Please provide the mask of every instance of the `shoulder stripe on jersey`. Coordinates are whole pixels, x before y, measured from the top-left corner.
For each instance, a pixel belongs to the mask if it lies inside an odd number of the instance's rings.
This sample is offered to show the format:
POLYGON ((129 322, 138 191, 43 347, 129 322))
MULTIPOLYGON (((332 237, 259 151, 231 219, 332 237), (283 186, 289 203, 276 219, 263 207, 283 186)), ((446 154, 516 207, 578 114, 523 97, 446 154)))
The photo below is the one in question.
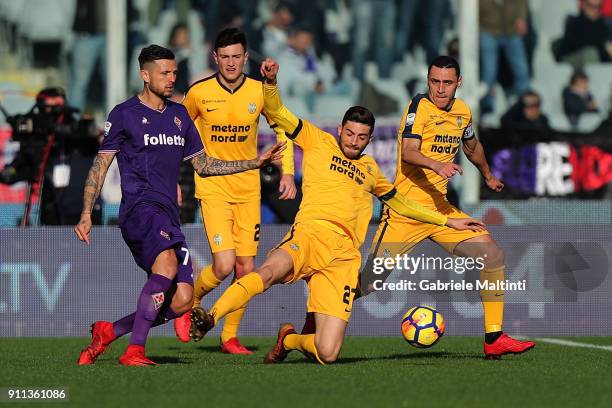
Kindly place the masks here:
POLYGON ((186 96, 187 94, 191 88, 198 84, 212 79, 215 78, 216 74, 213 74, 209 76, 199 80, 190 85, 185 93, 186 96))
POLYGON ((388 200, 392 198, 396 195, 397 191, 396 188, 393 188, 393 189, 386 193, 378 197, 380 200, 384 201, 388 200))
POLYGON ((183 157, 183 161, 185 161, 190 160, 190 159, 195 157, 203 153, 204 151, 204 149, 201 149, 201 150, 195 153, 184 158, 183 157))
POLYGON ((292 140, 296 138, 302 129, 303 125, 303 123, 301 119, 300 118, 298 124, 293 133, 289 134, 290 133, 285 132, 287 137, 292 140))
POLYGON ((406 118, 406 125, 402 133, 402 137, 408 137, 410 136, 405 136, 407 133, 412 134, 412 129, 414 122, 416 119, 416 114, 419 104, 422 99, 427 97, 427 94, 417 94, 412 100, 406 118))

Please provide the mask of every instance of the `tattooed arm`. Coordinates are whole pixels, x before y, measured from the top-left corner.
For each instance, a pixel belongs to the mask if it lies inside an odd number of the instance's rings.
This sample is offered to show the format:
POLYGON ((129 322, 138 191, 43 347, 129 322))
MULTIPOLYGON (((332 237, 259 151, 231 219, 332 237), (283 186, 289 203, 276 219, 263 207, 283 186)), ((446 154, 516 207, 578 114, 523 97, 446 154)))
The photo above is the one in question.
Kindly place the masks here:
POLYGON ((74 231, 79 239, 87 244, 90 244, 91 217, 91 213, 95 202, 99 195, 102 188, 107 171, 114 158, 115 153, 98 153, 90 170, 85 184, 83 202, 83 207, 80 219, 74 231))
POLYGON ((191 159, 194 170, 202 177, 232 174, 254 169, 258 168, 273 161, 279 160, 283 157, 281 153, 286 147, 284 142, 277 143, 265 152, 255 159, 247 160, 227 161, 221 160, 208 156, 205 152, 191 159))

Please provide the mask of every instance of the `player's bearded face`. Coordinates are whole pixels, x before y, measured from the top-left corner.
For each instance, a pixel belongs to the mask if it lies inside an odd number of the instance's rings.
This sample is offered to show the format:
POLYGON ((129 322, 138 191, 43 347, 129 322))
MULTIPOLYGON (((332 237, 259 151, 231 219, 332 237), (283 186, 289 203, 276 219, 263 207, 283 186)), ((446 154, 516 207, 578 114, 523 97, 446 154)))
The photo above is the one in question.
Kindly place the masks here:
POLYGON ((371 129, 369 125, 351 121, 347 121, 343 126, 338 127, 338 131, 340 138, 340 147, 345 156, 351 160, 358 159, 361 155, 363 151, 367 146, 371 137, 371 129))
POLYGON ((429 99, 440 109, 447 110, 454 99, 457 88, 461 85, 461 78, 457 78, 457 71, 453 68, 440 68, 432 65, 428 78, 429 99))
POLYGON ((244 66, 248 59, 248 54, 241 44, 233 44, 225 47, 219 48, 213 54, 215 61, 218 66, 219 72, 225 81, 232 83, 238 80, 242 74, 244 66))
POLYGON ((177 66, 175 60, 157 60, 152 63, 147 64, 141 72, 143 79, 148 85, 149 90, 160 98, 168 98, 172 96, 177 73, 177 66))

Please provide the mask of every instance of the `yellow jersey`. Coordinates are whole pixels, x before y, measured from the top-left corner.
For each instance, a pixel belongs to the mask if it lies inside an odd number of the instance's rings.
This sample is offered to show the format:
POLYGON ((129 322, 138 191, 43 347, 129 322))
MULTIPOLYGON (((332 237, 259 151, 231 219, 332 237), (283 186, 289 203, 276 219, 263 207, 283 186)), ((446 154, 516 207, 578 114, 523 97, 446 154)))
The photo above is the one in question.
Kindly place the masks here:
MULTIPOLYGON (((206 153, 210 156, 224 160, 249 160, 257 157, 257 139, 260 114, 265 116, 268 123, 274 130, 279 141, 288 141, 283 131, 270 121, 263 110, 264 104, 261 81, 244 76, 243 82, 233 91, 221 84, 218 73, 193 84, 187 91, 183 103, 200 134, 206 153)), ((236 174, 203 178, 195 174, 195 196, 200 199, 219 199, 229 202, 240 203, 260 200, 260 185, 259 170, 255 169, 236 174)), ((282 160, 283 174, 293 174, 293 147, 289 141, 282 160)))
POLYGON ((445 163, 453 162, 462 141, 474 137, 471 112, 466 103, 460 99, 455 99, 448 111, 437 108, 428 98, 427 94, 419 94, 413 98, 404 111, 398 133, 398 153, 396 178, 394 184, 398 192, 411 199, 429 208, 435 208, 436 204, 446 200, 448 180, 443 178, 432 170, 404 163, 401 159, 402 151, 402 140, 406 138, 416 138, 421 140, 420 152, 425 156, 437 161, 445 163))
POLYGON ((364 241, 372 210, 371 194, 382 197, 389 193, 395 194, 393 185, 387 180, 376 162, 372 157, 365 154, 354 160, 348 159, 341 150, 338 142, 334 136, 321 130, 306 120, 301 119, 293 134, 289 136, 304 152, 302 164, 303 171, 302 186, 303 196, 300 207, 295 219, 296 223, 312 220, 320 220, 332 223, 349 235, 356 247, 360 246, 364 241))

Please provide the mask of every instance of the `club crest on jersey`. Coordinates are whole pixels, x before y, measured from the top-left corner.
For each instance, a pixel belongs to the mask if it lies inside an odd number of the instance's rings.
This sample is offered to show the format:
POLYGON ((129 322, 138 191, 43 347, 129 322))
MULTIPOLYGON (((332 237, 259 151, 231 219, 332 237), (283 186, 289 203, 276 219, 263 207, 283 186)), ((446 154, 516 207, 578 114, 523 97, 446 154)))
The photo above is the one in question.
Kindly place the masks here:
POLYGON ((179 131, 181 130, 182 123, 180 119, 179 118, 175 116, 174 118, 174 122, 177 127, 178 127, 179 131))
POLYGON ((151 295, 153 301, 154 307, 155 310, 159 310, 163 304, 165 299, 165 297, 164 292, 158 292, 160 293, 155 293, 151 295))
POLYGON ((256 104, 252 102, 248 104, 248 111, 250 114, 254 114, 256 111, 257 106, 256 105, 256 104))
POLYGON ((108 136, 109 133, 112 126, 112 123, 107 121, 104 126, 104 137, 108 136))
POLYGON ((215 234, 215 236, 213 238, 214 243, 218 246, 220 246, 222 243, 222 238, 221 234, 215 234))
POLYGON ((457 118, 457 125, 460 129, 462 126, 462 117, 460 116, 458 117, 457 118))
POLYGON ((160 230, 160 235, 166 239, 166 240, 170 240, 171 239, 169 234, 166 232, 162 230, 160 230))
POLYGON ((143 116, 142 119, 142 124, 148 124, 150 123, 148 119, 147 118, 143 116))

